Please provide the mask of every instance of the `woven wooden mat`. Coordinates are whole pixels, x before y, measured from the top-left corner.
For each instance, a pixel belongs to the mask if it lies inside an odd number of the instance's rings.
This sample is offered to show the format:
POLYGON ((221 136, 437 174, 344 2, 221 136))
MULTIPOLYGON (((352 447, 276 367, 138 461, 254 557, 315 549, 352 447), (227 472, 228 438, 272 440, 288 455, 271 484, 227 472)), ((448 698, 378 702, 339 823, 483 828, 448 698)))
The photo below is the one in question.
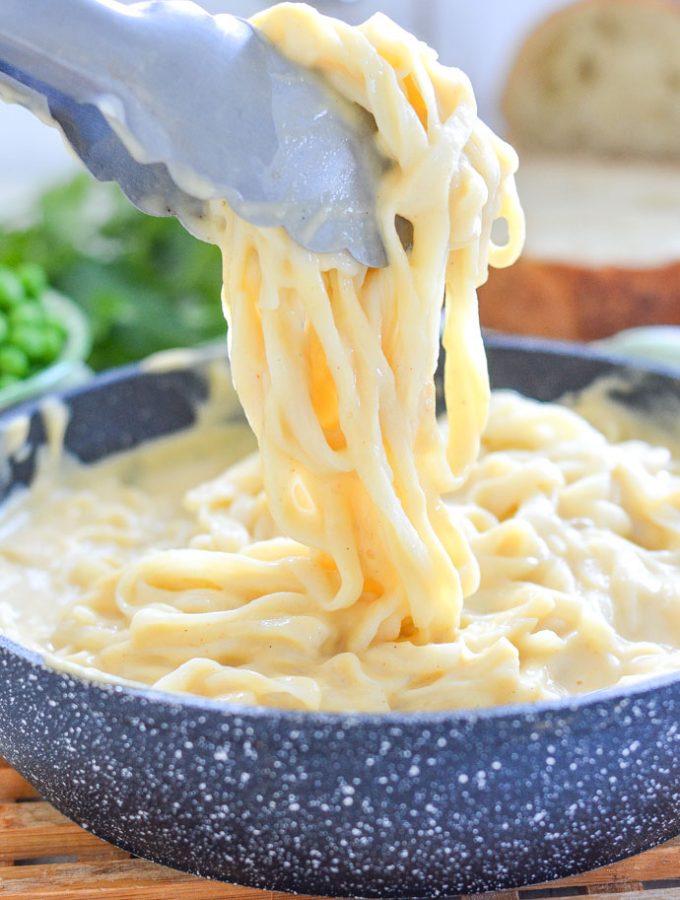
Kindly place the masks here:
MULTIPOLYGON (((190 876, 138 859, 96 838, 65 818, 39 796, 21 776, 0 759, 0 897, 40 900, 82 900, 87 897, 108 900, 212 900, 285 900, 286 895, 215 883, 190 876)), ((643 900, 680 900, 680 842, 679 838, 639 856, 599 870, 546 885, 485 895, 496 900, 538 900, 543 897, 570 897, 587 894, 592 898, 617 892, 620 900, 631 896, 643 900)))

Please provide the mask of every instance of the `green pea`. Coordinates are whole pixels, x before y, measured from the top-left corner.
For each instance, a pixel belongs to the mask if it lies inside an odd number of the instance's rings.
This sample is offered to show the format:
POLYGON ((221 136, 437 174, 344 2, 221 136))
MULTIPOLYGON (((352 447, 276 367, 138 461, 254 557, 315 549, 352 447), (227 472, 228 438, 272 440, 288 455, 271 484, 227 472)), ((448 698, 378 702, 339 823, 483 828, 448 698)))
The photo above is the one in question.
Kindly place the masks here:
POLYGON ((44 353, 43 358, 45 362, 51 362, 58 358, 61 353, 66 342, 62 332, 52 327, 46 327, 43 332, 44 340, 44 353))
POLYGON ((38 324, 42 325, 45 321, 45 312, 41 304, 36 301, 27 301, 12 309, 9 313, 9 320, 12 327, 24 324, 38 324))
POLYGON ((10 309, 19 305, 25 300, 25 295, 23 286, 17 274, 6 266, 0 266, 0 308, 5 309, 10 309))
POLYGON ((23 352, 31 360, 40 360, 44 357, 46 346, 44 331, 41 327, 35 324, 21 324, 11 328, 9 337, 10 343, 23 352))
POLYGON ((17 347, 9 345, 0 347, 0 374, 14 376, 17 378, 21 378, 26 375, 29 369, 29 361, 26 353, 17 347))
POLYGON ((47 277, 43 268, 39 265, 35 263, 26 263, 18 267, 17 272, 25 293, 27 297, 35 299, 41 296, 47 287, 47 277))
POLYGON ((21 381, 21 378, 15 375, 7 374, 0 374, 0 390, 13 385, 21 381))

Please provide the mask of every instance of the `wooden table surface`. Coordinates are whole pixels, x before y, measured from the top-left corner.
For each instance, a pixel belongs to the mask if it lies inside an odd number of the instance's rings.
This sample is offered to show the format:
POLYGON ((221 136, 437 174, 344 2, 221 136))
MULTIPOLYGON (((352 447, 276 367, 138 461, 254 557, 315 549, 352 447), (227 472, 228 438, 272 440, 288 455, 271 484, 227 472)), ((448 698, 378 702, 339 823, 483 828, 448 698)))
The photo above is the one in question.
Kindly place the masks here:
MULTIPOLYGON (((5 897, 26 900, 81 900, 88 898, 107 900, 211 900, 283 900, 287 895, 216 883, 190 876, 138 859, 96 838, 65 818, 39 796, 21 776, 0 759, 0 900, 5 897)), ((645 892, 645 900, 680 900, 680 837, 646 853, 593 872, 545 885, 487 895, 498 900, 537 900, 542 897, 602 896, 616 892, 621 900, 630 896, 642 900, 640 893, 645 892)))

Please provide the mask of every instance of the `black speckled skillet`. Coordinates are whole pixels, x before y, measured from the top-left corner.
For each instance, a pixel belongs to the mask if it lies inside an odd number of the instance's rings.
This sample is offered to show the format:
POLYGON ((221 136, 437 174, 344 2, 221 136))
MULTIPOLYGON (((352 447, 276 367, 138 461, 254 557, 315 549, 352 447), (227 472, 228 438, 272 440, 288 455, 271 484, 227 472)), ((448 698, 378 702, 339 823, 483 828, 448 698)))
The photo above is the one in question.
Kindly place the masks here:
MULTIPOLYGON (((98 835, 142 857, 199 874, 264 888, 344 896, 431 897, 509 887, 569 875, 644 850, 680 831, 680 676, 572 700, 478 711, 386 716, 309 714, 231 707, 208 701, 88 683, 44 668, 36 655, 0 637, 0 752, 62 812, 98 835)), ((72 413, 66 440, 71 451, 88 463, 153 436, 188 427, 207 389, 201 365, 188 369, 152 374, 129 369, 100 378, 65 396, 72 413)), ((584 386, 601 374, 628 371, 632 387, 626 402, 661 409, 680 402, 680 381, 659 373, 634 373, 584 351, 498 338, 488 340, 492 382, 545 400, 584 386)), ((5 489, 32 476, 32 458, 13 465, 5 489)), ((45 440, 40 415, 34 409, 30 437, 35 447, 45 440)))

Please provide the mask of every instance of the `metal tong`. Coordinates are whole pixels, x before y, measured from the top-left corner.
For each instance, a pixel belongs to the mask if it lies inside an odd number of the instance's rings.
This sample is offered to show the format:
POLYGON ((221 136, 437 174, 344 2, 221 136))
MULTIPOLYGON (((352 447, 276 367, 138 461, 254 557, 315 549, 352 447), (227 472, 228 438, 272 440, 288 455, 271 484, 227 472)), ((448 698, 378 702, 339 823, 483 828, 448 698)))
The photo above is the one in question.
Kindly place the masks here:
POLYGON ((357 260, 374 268, 387 264, 376 216, 376 189, 385 162, 378 152, 372 120, 365 112, 345 101, 316 74, 292 63, 248 21, 226 14, 211 16, 190 0, 159 0, 127 6, 114 0, 0 0, 0 97, 26 106, 47 123, 58 126, 77 155, 99 180, 116 180, 133 203, 144 212, 157 216, 176 215, 199 237, 207 200, 224 198, 242 218, 259 226, 283 226, 296 241, 314 252, 348 251, 357 260))

